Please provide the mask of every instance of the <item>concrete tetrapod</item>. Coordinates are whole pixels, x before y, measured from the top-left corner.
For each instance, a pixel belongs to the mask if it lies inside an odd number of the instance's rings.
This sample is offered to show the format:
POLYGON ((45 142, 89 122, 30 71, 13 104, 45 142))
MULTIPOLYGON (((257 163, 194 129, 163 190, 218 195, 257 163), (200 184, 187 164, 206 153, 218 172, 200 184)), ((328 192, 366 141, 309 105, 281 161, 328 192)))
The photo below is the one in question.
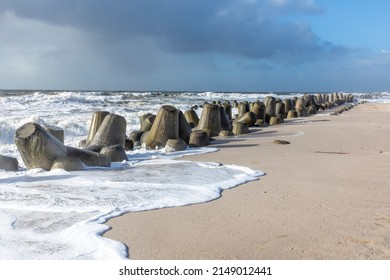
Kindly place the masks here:
POLYGON ((179 138, 182 139, 187 145, 189 142, 189 140, 191 132, 192 132, 190 124, 187 121, 183 112, 179 110, 178 111, 179 130, 179 138))
POLYGON ((81 160, 82 162, 88 166, 95 166, 108 167, 112 164, 110 158, 102 154, 87 150, 74 148, 69 146, 66 146, 67 157, 77 158, 81 160))
POLYGON ((217 136, 222 129, 221 126, 221 122, 219 105, 207 104, 205 104, 203 108, 203 109, 199 123, 197 128, 206 132, 209 136, 210 137, 217 136))
POLYGON ((125 160, 126 162, 128 159, 128 158, 123 146, 119 145, 115 145, 111 146, 103 147, 99 154, 102 154, 108 156, 112 162, 121 162, 125 160))
POLYGON ((228 102, 224 102, 222 106, 224 109, 227 115, 229 120, 232 120, 232 107, 230 103, 228 102))
POLYGON ((285 105, 282 100, 278 99, 275 106, 275 112, 276 116, 282 116, 280 117, 285 118, 286 114, 285 107, 285 105))
POLYGON ((1 170, 10 171, 17 171, 19 167, 19 165, 17 159, 15 158, 2 155, 0 155, 0 168, 1 170))
POLYGON ((281 124, 283 121, 281 117, 277 116, 274 116, 270 118, 269 125, 271 126, 281 124))
POLYGON ((242 116, 243 115, 249 111, 249 104, 246 102, 242 102, 238 104, 238 117, 242 116))
POLYGON ((64 143, 64 130, 62 128, 51 125, 45 125, 44 128, 50 133, 58 139, 63 143, 64 143))
POLYGON ((225 131, 231 131, 232 129, 232 127, 231 122, 227 113, 226 112, 225 108, 222 106, 219 107, 220 111, 221 129, 225 131))
POLYGON ((155 115, 149 113, 143 114, 145 115, 140 116, 140 130, 143 131, 149 131, 151 128, 156 117, 155 115))
POLYGON ((283 100, 283 102, 285 106, 285 116, 283 117, 286 117, 289 111, 293 109, 294 108, 292 100, 288 98, 287 98, 283 100))
POLYGON ((27 123, 16 130, 14 140, 17 147, 25 164, 28 169, 39 168, 49 170, 52 168, 54 161, 58 160, 65 161, 68 159, 77 158, 87 165, 94 166, 110 166, 110 161, 106 156, 93 152, 65 146, 63 143, 38 124, 34 123, 27 123))
POLYGON ((135 143, 139 141, 140 141, 141 138, 144 133, 144 131, 139 130, 135 130, 130 133, 129 138, 131 140, 135 143))
POLYGON ((306 103, 304 98, 298 98, 296 101, 295 105, 295 109, 297 112, 299 117, 306 116, 306 103))
POLYGON ((195 110, 191 109, 184 112, 184 115, 187 121, 190 125, 192 128, 198 126, 199 120, 199 118, 195 110))
POLYGON ((242 115, 235 119, 234 123, 239 122, 244 122, 249 126, 247 127, 252 127, 256 122, 256 114, 251 111, 248 112, 242 115))
POLYGON ((53 162, 51 169, 63 169, 68 171, 72 171, 83 170, 84 167, 83 164, 80 159, 76 158, 68 157, 67 158, 63 158, 55 159, 53 162))
POLYGON ((165 152, 168 153, 179 151, 182 151, 186 149, 187 145, 187 143, 183 140, 179 138, 180 139, 168 139, 165 146, 165 152))
POLYGON ((93 138, 85 148, 83 149, 99 152, 103 147, 117 145, 117 144, 125 146, 126 132, 126 122, 125 118, 119 115, 114 114, 110 114, 106 115, 104 119, 99 128, 95 134, 93 138))
POLYGON ((288 119, 297 118, 298 118, 298 114, 296 110, 289 110, 286 118, 288 119))
POLYGON ((227 131, 226 130, 222 130, 219 134, 218 136, 222 137, 233 136, 234 136, 234 134, 231 130, 227 131))
POLYGON ((233 131, 234 135, 238 135, 250 133, 248 125, 246 122, 235 122, 233 126, 233 131))
POLYGON ((88 146, 91 142, 106 116, 110 113, 106 111, 96 111, 93 115, 90 126, 88 136, 86 140, 85 146, 88 146))
POLYGON ((276 101, 275 97, 270 96, 266 96, 264 100, 265 108, 265 120, 268 124, 269 122, 271 117, 276 115, 276 101))
POLYGON ((14 139, 23 161, 28 169, 38 168, 42 168, 46 170, 50 170, 53 164, 53 161, 58 158, 66 158, 66 146, 59 140, 38 124, 34 123, 27 123, 16 130, 14 139))
POLYGON ((157 114, 156 118, 150 131, 145 141, 146 146, 152 149, 164 147, 168 139, 175 139, 179 138, 179 121, 178 110, 174 107, 170 105, 163 105, 159 110, 157 114))
POLYGON ((206 131, 200 130, 193 130, 191 134, 189 144, 190 147, 203 147, 209 145, 209 136, 206 131))
POLYGON ((255 102, 251 104, 251 108, 250 111, 254 113, 257 121, 259 119, 264 120, 265 118, 265 107, 263 103, 257 102, 255 102))

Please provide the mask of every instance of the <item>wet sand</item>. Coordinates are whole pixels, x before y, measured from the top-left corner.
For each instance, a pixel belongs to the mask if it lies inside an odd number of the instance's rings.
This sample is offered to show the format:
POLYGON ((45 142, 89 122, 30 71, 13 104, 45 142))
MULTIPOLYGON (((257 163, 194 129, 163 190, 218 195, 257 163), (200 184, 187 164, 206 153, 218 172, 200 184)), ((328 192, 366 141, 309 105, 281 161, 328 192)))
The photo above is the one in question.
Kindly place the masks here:
POLYGON ((130 259, 350 259, 390 259, 390 104, 363 103, 338 116, 320 114, 310 117, 291 120, 284 124, 259 129, 245 136, 218 139, 210 144, 219 148, 218 152, 187 157, 186 160, 219 162, 240 165, 263 171, 267 174, 259 179, 223 192, 221 198, 208 203, 127 214, 111 220, 107 224, 113 228, 104 235, 128 245, 130 259), (273 144, 274 139, 290 141, 288 145, 273 144))

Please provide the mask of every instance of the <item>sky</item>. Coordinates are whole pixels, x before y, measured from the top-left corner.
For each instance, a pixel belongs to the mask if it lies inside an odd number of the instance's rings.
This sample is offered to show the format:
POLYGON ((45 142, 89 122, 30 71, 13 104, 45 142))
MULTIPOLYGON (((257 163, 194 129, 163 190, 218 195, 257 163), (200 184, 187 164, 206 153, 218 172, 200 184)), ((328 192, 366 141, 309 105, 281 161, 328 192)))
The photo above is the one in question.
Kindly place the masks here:
POLYGON ((390 1, 386 0, 33 0, 0 0, 0 89, 139 90, 216 91, 262 91, 319 92, 329 91, 362 92, 390 91, 390 1))

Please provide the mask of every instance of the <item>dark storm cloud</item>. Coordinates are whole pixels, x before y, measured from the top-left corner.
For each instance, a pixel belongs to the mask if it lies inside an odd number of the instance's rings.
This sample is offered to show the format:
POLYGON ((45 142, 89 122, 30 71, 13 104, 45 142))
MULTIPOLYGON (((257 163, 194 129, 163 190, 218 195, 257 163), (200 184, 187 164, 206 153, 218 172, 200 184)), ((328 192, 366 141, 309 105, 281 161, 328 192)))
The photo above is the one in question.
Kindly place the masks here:
POLYGON ((135 40, 140 37, 152 37, 160 49, 170 52, 183 54, 196 53, 216 53, 254 59, 263 59, 286 63, 293 63, 333 58, 347 50, 328 42, 324 42, 316 36, 308 25, 285 20, 282 17, 289 14, 304 13, 310 14, 321 12, 311 0, 230 0, 198 0, 194 1, 184 0, 42 0, 5 0, 0 2, 0 9, 12 12, 21 17, 30 18, 61 26, 70 26, 83 31, 89 36, 97 36, 102 44, 109 41, 111 46, 115 46, 115 42, 123 42, 135 40))

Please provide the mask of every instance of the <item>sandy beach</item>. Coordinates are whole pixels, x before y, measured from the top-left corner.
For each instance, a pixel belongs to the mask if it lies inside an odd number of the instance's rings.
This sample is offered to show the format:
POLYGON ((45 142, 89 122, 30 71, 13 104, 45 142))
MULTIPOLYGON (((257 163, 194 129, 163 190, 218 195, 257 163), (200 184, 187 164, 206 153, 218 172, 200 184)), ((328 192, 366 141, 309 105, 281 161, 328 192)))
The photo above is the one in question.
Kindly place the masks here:
POLYGON ((390 259, 390 121, 390 104, 364 103, 340 115, 332 116, 323 114, 291 120, 281 125, 255 129, 252 133, 239 137, 220 138, 210 144, 219 148, 218 152, 188 157, 184 160, 217 162, 240 165, 263 171, 267 174, 259 179, 223 192, 221 198, 207 203, 126 214, 107 222, 112 228, 104 236, 123 242, 128 246, 130 259, 337 259, 390 259), (288 145, 273 144, 274 139, 290 141, 288 145))

